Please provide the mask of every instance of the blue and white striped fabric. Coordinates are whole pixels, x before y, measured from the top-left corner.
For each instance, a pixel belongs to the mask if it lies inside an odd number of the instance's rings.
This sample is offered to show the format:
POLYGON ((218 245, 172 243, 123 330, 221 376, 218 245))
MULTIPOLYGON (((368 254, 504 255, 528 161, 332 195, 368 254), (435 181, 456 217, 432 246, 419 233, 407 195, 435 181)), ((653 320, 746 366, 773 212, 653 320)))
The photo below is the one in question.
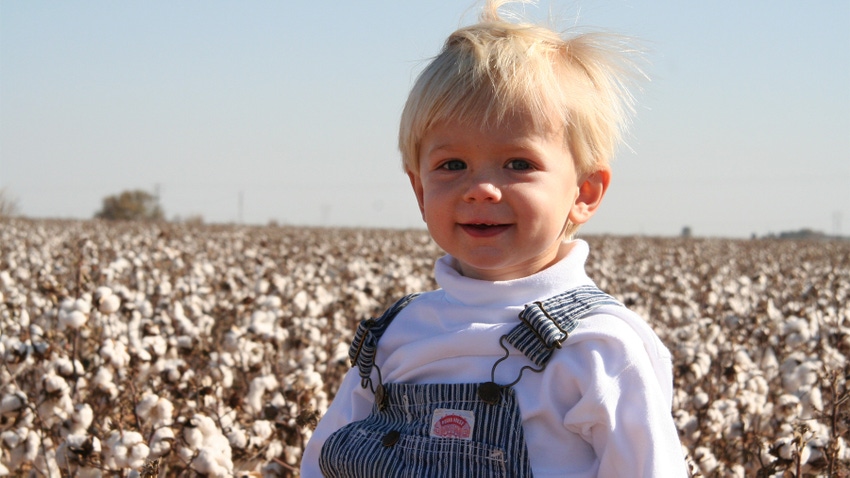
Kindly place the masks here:
POLYGON ((410 294, 399 300, 389 308, 377 319, 368 319, 361 322, 357 329, 349 351, 349 358, 352 367, 358 365, 362 385, 365 389, 371 382, 370 378, 379 339, 400 310, 401 310, 420 294, 410 294))
POLYGON ((532 473, 522 430, 520 413, 512 389, 503 389, 500 403, 490 405, 477 398, 479 384, 385 384, 387 404, 381 411, 376 407, 367 419, 347 425, 336 432, 324 443, 320 458, 320 469, 326 477, 462 477, 466 478, 531 477, 532 473), (470 439, 431 437, 433 415, 439 409, 457 409, 467 411, 475 417, 470 439))
POLYGON ((597 307, 604 305, 622 305, 617 300, 593 286, 582 286, 542 301, 527 305, 518 316, 522 322, 507 335, 506 340, 524 354, 538 366, 545 366, 555 349, 559 348, 577 326, 579 321, 597 307))

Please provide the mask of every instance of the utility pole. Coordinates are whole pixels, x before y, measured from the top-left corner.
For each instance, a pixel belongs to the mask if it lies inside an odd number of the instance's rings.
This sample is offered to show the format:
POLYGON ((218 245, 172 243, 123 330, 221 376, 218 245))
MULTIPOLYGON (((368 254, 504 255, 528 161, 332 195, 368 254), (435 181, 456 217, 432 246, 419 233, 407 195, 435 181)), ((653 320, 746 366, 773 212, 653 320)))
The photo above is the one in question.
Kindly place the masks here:
POLYGON ((240 225, 243 224, 243 213, 244 195, 244 191, 239 191, 238 198, 238 222, 240 225))
POLYGON ((158 211, 162 211, 160 199, 161 187, 160 183, 155 183, 154 190, 155 209, 158 211))

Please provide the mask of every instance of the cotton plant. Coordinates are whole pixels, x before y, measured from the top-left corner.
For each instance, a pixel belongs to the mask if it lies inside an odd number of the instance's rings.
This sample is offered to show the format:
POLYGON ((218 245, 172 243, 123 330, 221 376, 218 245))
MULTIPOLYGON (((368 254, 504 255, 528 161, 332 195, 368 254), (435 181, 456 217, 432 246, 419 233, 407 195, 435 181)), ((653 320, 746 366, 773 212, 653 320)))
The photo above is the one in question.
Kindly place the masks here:
MULTIPOLYGON (((136 476, 154 464, 172 474, 295 476, 303 446, 348 369, 348 345, 358 321, 376 315, 403 294, 436 287, 431 276, 434 259, 442 254, 424 231, 314 230, 299 228, 240 228, 192 229, 179 224, 143 225, 130 223, 10 221, 0 228, 0 441, 0 474, 28 470, 69 470, 76 476, 136 476), (90 466, 96 458, 112 468, 90 466)), ((755 476, 768 470, 824 475, 850 460, 842 418, 847 416, 847 377, 850 352, 850 269, 846 245, 835 242, 812 243, 589 237, 594 253, 588 274, 607 291, 640 312, 673 352, 675 380, 673 416, 693 471, 704 476, 755 476)))
POLYGON ((105 467, 112 470, 135 469, 141 468, 147 460, 150 450, 140 432, 126 430, 128 431, 111 430, 107 435, 102 445, 103 447, 102 454, 105 467))
POLYGON ((233 475, 233 464, 231 458, 231 448, 228 440, 210 417, 201 414, 197 414, 184 422, 182 432, 183 444, 178 451, 179 456, 186 462, 191 464, 191 468, 198 473, 213 477, 224 477, 233 475))

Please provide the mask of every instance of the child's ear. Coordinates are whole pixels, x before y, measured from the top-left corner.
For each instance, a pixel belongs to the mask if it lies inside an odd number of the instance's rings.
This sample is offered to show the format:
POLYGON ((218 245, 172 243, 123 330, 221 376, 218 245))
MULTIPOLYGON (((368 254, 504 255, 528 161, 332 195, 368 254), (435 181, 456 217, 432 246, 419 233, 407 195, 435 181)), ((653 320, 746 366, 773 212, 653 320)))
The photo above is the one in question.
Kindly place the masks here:
POLYGON ((599 207, 610 182, 611 176, 610 170, 604 169, 593 172, 588 175, 580 185, 577 197, 571 208, 569 215, 570 221, 574 224, 582 224, 588 221, 594 214, 599 207))
POLYGON ((425 220, 424 197, 424 192, 421 179, 418 174, 417 174, 409 170, 407 172, 419 206, 423 221, 425 220))

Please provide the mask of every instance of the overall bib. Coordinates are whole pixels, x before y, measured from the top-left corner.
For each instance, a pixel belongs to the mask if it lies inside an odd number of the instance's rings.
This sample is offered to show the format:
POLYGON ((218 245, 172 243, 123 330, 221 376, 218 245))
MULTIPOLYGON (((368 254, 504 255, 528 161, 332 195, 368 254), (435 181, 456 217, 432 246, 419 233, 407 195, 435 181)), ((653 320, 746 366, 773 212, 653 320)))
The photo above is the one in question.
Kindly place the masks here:
POLYGON ((334 432, 323 445, 319 459, 320 469, 326 477, 362 478, 367 477, 457 477, 472 478, 511 477, 524 478, 532 476, 522 425, 521 415, 513 388, 525 370, 540 372, 582 318, 601 305, 622 305, 613 298, 593 286, 583 286, 526 306, 519 315, 520 324, 499 340, 506 354, 494 363, 490 382, 454 384, 420 384, 382 383, 380 371, 374 361, 379 339, 399 311, 415 298, 415 294, 404 297, 387 310, 380 318, 364 320, 358 327, 349 354, 353 366, 358 366, 363 388, 370 387, 375 394, 375 404, 369 416, 363 420, 351 423, 334 432), (522 352, 533 364, 522 368, 514 383, 500 385, 493 382, 496 367, 510 355, 505 342, 522 352), (372 376, 373 368, 377 371, 378 386, 373 385, 372 376))

